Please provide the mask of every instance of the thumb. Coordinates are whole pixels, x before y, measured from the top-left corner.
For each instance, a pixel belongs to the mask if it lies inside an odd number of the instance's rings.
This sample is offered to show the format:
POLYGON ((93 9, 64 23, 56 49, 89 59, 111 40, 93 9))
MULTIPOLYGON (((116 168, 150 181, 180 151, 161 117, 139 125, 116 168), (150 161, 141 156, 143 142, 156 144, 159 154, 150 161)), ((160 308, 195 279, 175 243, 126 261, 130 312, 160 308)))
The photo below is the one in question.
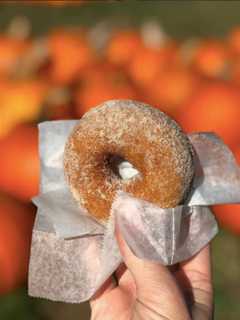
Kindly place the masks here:
POLYGON ((115 231, 118 244, 124 263, 131 273, 135 282, 137 291, 136 293, 137 297, 137 303, 141 305, 139 307, 144 309, 144 312, 153 312, 156 316, 156 313, 169 319, 183 319, 185 320, 190 319, 188 311, 182 294, 174 278, 166 266, 151 261, 143 260, 135 256, 127 244, 120 229, 120 225, 116 222, 115 231))

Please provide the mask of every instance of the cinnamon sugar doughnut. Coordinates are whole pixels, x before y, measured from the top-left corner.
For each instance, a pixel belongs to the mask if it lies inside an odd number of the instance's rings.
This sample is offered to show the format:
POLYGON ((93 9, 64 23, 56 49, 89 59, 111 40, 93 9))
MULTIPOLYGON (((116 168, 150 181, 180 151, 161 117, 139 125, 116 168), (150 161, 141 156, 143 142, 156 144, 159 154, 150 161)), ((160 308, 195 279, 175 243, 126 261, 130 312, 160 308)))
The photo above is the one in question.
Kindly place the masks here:
POLYGON ((112 202, 117 190, 122 190, 131 194, 136 197, 158 205, 163 208, 174 207, 181 203, 187 194, 193 177, 193 150, 187 137, 181 130, 177 123, 162 112, 143 103, 127 100, 115 100, 106 102, 98 107, 92 109, 81 118, 70 135, 65 147, 64 158, 65 174, 73 195, 82 206, 86 208, 91 215, 99 220, 106 220, 109 216, 112 202), (140 173, 131 179, 121 179, 116 169, 116 163, 120 158, 130 162, 140 173), (115 170, 113 165, 115 161, 115 170))

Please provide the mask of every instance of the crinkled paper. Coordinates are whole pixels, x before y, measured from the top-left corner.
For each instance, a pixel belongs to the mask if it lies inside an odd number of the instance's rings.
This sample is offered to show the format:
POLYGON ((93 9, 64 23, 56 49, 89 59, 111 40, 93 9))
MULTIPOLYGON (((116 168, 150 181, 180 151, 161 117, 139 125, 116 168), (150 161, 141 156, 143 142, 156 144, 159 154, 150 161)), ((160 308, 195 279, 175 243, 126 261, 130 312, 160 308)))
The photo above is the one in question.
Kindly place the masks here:
POLYGON ((157 261, 165 265, 171 265, 189 258, 199 251, 216 235, 218 228, 214 217, 207 206, 218 203, 237 203, 240 199, 240 176, 239 169, 231 152, 216 135, 209 133, 199 133, 188 135, 196 152, 196 173, 191 194, 185 205, 169 209, 162 209, 155 205, 133 197, 129 194, 119 191, 113 204, 111 218, 107 224, 103 225, 91 218, 86 210, 78 206, 73 198, 65 181, 63 170, 63 153, 66 140, 76 121, 52 121, 39 124, 40 142, 41 174, 41 188, 39 196, 34 199, 38 212, 33 232, 29 273, 29 292, 31 296, 47 298, 52 300, 78 303, 89 299, 113 273, 122 261, 114 235, 114 220, 117 219, 121 231, 129 246, 139 258, 157 261))

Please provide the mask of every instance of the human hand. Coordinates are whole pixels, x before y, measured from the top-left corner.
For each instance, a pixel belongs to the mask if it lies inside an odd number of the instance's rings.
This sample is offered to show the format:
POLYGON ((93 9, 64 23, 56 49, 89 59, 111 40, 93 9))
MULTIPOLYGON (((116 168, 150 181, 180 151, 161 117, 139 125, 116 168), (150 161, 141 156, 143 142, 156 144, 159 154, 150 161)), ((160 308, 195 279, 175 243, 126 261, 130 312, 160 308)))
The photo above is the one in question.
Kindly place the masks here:
POLYGON ((109 279, 95 295, 90 302, 92 312, 91 316, 91 320, 156 320, 164 319, 171 320, 208 320, 212 319, 212 303, 213 305, 212 289, 210 251, 209 244, 205 247, 191 259, 174 266, 168 267, 152 262, 137 258, 131 251, 121 235, 118 227, 116 227, 116 235, 121 254, 124 262, 115 273, 115 282, 113 277, 109 279))

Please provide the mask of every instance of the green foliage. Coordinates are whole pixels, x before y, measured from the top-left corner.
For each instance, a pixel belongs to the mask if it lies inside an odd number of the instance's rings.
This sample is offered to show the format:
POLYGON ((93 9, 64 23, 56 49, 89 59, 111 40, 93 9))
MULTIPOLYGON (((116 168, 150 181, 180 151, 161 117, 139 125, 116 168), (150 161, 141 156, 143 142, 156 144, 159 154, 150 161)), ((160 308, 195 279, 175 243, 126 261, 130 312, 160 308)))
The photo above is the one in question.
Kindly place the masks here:
POLYGON ((38 314, 36 306, 37 306, 37 301, 35 301, 27 296, 25 287, 20 289, 14 292, 7 295, 2 296, 0 299, 0 319, 7 320, 42 320, 41 316, 36 315, 38 314))
POLYGON ((239 281, 240 277, 240 270, 239 266, 240 258, 240 238, 233 235, 227 232, 221 230, 219 234, 214 240, 212 244, 213 266, 214 291, 215 303, 215 318, 219 320, 235 320, 239 318, 240 314, 240 307, 239 303, 240 291, 239 281))
POLYGON ((11 19, 17 15, 28 17, 32 24, 34 33, 41 33, 48 32, 49 28, 61 25, 80 25, 94 26, 97 22, 107 20, 122 25, 138 25, 144 21, 154 19, 160 22, 165 30, 175 37, 206 36, 221 36, 233 26, 240 23, 240 1, 202 1, 174 0, 168 1, 132 0, 111 2, 97 1, 90 0, 88 4, 77 6, 48 7, 43 5, 17 5, 15 4, 1 5, 0 12, 0 29, 8 24, 11 19))

